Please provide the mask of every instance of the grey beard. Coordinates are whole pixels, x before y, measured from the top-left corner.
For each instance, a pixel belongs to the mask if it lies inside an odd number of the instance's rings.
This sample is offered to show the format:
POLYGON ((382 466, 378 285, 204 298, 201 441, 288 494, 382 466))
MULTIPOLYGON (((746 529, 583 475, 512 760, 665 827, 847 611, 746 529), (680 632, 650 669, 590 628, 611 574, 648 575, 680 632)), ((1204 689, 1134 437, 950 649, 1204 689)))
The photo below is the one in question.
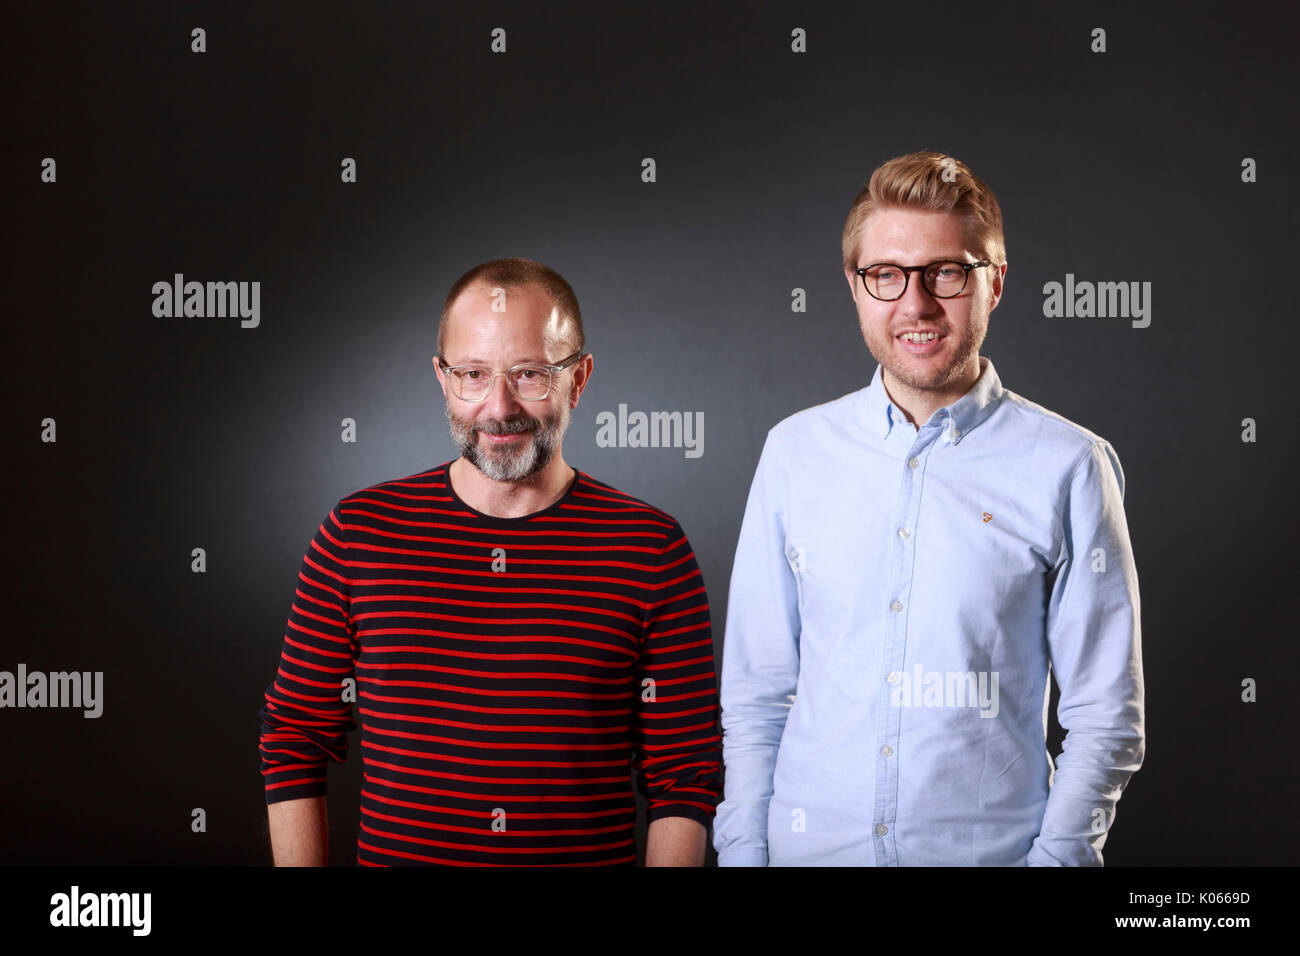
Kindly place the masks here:
POLYGON ((562 406, 560 416, 548 426, 536 418, 523 414, 502 422, 490 420, 472 426, 452 416, 449 408, 444 408, 449 421, 451 435, 462 456, 487 477, 495 481, 510 482, 522 481, 539 473, 550 463, 560 448, 563 435, 569 423, 569 409, 567 403, 562 406), (486 453, 478 444, 479 432, 486 434, 508 434, 532 432, 532 438, 520 448, 505 447, 486 453))

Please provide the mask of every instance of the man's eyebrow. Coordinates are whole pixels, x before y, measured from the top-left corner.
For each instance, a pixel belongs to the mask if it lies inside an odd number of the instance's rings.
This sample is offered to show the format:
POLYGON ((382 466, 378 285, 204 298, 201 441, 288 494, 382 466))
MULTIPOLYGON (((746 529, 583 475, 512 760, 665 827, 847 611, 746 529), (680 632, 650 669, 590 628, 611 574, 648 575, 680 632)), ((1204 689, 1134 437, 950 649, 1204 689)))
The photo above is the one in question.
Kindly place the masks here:
MULTIPOLYGON (((920 264, 928 264, 939 261, 954 261, 965 262, 966 252, 951 254, 940 254, 933 257, 920 264)), ((902 257, 889 257, 869 258, 864 256, 864 265, 880 263, 901 264, 902 257)))

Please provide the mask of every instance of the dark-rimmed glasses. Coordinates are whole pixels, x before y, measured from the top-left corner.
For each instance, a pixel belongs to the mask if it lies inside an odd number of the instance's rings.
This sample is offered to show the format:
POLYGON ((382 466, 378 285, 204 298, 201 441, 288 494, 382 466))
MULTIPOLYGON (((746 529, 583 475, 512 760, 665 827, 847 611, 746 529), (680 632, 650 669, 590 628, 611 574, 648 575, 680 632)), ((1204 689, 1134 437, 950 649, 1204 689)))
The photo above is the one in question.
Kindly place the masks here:
POLYGON ((953 298, 964 290, 971 269, 991 265, 987 259, 968 263, 953 260, 940 260, 927 265, 907 267, 892 263, 877 263, 855 269, 855 273, 861 278, 865 289, 872 297, 882 301, 890 301, 900 298, 906 291, 911 272, 922 272, 923 287, 935 298, 953 298))

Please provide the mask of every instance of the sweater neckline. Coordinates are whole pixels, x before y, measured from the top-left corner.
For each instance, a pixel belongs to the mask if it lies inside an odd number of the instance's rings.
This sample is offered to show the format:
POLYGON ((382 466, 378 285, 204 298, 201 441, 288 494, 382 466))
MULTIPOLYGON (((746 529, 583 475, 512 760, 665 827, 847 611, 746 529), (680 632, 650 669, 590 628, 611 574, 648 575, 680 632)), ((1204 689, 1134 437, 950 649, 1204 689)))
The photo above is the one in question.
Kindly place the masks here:
POLYGON ((481 521, 507 525, 515 525, 553 514, 570 501, 583 479, 583 474, 578 468, 571 466, 573 477, 569 486, 562 496, 546 508, 524 515, 512 517, 495 516, 477 510, 464 501, 454 488, 450 475, 450 467, 453 462, 448 462, 442 468, 446 489, 455 506, 465 511, 481 521))

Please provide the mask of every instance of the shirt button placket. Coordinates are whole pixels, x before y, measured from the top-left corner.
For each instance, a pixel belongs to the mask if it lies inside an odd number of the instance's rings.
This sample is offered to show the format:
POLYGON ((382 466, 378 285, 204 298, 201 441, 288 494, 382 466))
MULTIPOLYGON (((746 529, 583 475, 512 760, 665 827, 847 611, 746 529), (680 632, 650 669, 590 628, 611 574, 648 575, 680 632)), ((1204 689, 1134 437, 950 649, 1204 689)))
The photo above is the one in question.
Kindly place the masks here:
POLYGON ((894 833, 898 811, 897 800, 898 786, 896 753, 901 729, 902 707, 894 706, 893 699, 904 664, 906 645, 906 602, 910 595, 909 573, 914 563, 914 556, 909 549, 919 510, 919 496, 921 458, 935 438, 935 429, 921 429, 905 463, 899 497, 899 513, 896 527, 889 585, 893 598, 889 606, 886 663, 888 688, 883 696, 878 724, 876 791, 874 830, 877 865, 896 866, 898 862, 894 833))

